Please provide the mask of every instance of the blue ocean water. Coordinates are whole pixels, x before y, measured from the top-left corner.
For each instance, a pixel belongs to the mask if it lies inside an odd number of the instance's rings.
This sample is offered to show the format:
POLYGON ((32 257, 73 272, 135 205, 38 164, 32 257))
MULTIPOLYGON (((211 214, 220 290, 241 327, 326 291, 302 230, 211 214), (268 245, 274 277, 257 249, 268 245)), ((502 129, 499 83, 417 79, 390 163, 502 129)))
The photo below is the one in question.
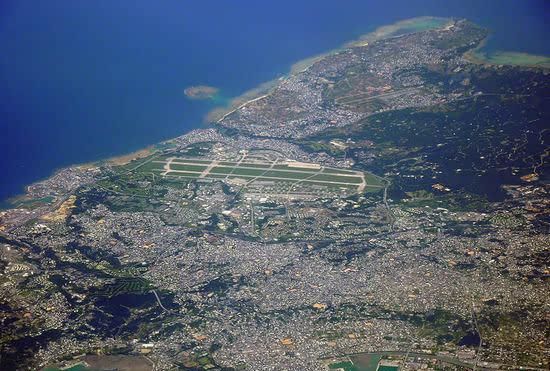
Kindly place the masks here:
POLYGON ((466 17, 495 31, 487 49, 501 49, 550 55, 549 28, 544 17, 550 8, 548 1, 410 0, 361 1, 297 0, 260 1, 256 0, 215 1, 211 0, 190 1, 108 0, 80 1, 63 0, 1 0, 0 6, 0 201, 20 193, 25 185, 48 176, 57 168, 126 153, 184 133, 201 125, 203 116, 212 108, 213 102, 185 100, 183 89, 189 85, 205 84, 219 87, 224 97, 236 96, 262 83, 286 73, 293 62, 334 48, 379 26, 407 18, 424 15, 466 17))

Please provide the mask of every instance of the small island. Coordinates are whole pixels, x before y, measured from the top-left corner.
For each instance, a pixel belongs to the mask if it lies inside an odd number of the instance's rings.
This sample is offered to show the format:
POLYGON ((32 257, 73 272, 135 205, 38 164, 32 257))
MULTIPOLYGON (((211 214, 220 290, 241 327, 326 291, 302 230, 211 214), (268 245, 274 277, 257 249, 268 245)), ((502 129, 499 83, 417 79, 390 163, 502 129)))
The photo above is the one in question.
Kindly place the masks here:
POLYGON ((184 94, 189 98, 195 100, 199 100, 212 99, 219 91, 219 89, 215 87, 204 85, 199 85, 197 86, 192 86, 188 87, 184 90, 184 94))

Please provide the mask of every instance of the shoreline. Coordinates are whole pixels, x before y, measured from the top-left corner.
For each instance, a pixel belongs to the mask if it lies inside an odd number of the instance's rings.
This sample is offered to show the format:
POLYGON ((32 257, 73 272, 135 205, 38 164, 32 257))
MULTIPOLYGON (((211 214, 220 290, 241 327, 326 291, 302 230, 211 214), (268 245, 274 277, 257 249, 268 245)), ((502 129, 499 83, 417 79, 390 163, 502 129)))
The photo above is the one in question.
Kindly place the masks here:
POLYGON ((223 119, 232 113, 242 108, 251 103, 262 99, 268 96, 270 94, 265 94, 263 95, 245 102, 231 111, 225 114, 219 119, 216 121, 219 122, 223 120, 223 119))
POLYGON ((286 76, 276 78, 263 83, 254 88, 248 90, 240 95, 230 99, 228 104, 224 106, 219 106, 215 107, 206 113, 203 121, 208 124, 216 124, 228 115, 234 111, 249 104, 253 100, 257 99, 261 96, 267 96, 272 88, 274 88, 280 80, 285 78, 286 76))
MULTIPOLYGON (((267 97, 279 81, 299 73, 304 72, 319 60, 348 48, 366 46, 371 42, 383 39, 402 36, 407 34, 446 27, 456 19, 450 18, 427 16, 420 16, 402 20, 391 24, 378 26, 369 32, 326 52, 303 59, 291 64, 288 72, 283 76, 263 83, 231 99, 229 105, 216 107, 206 113, 204 122, 191 129, 180 134, 181 137, 194 130, 209 124, 216 125, 225 118, 239 109, 249 104, 267 97)), ((144 148, 127 153, 97 160, 60 167, 51 171, 49 175, 39 179, 25 186, 22 193, 0 200, 0 210, 5 210, 15 207, 15 203, 29 199, 29 187, 49 179, 65 169, 72 168, 90 169, 105 164, 119 166, 129 163, 133 160, 143 158, 152 154, 160 144, 169 142, 178 137, 174 137, 150 145, 144 148)), ((464 53, 464 58, 470 63, 496 66, 501 64, 492 62, 489 57, 477 53, 485 47, 490 36, 490 34, 474 48, 464 53)), ((549 61, 541 64, 503 64, 521 67, 550 69, 550 57, 539 56, 527 53, 509 52, 499 52, 519 56, 541 58, 545 58, 549 61)))
POLYGON ((36 181, 24 186, 24 190, 20 193, 2 200, 0 200, 0 211, 15 208, 17 203, 22 203, 33 200, 29 196, 29 188, 35 185, 54 177, 64 170, 69 168, 82 169, 92 169, 97 168, 103 164, 109 164, 117 166, 122 166, 134 160, 146 157, 152 154, 156 151, 155 147, 162 143, 169 142, 175 138, 171 138, 164 141, 131 152, 87 162, 73 164, 59 167, 54 170, 48 175, 36 181))
POLYGON ((550 57, 540 55, 521 52, 498 50, 491 52, 481 52, 485 48, 492 35, 490 34, 480 42, 476 47, 465 52, 463 56, 468 62, 479 65, 498 66, 512 66, 530 68, 537 68, 550 69, 550 57), (515 58, 523 58, 523 62, 515 62, 511 59, 515 58), (499 61, 499 57, 505 59, 499 61))
POLYGON ((288 71, 281 77, 262 83, 258 87, 251 89, 236 97, 231 99, 229 105, 216 107, 207 113, 204 120, 216 124, 217 124, 230 114, 252 102, 256 101, 268 96, 272 88, 275 87, 278 81, 300 73, 304 72, 314 64, 326 57, 332 55, 348 48, 366 46, 371 42, 385 38, 396 37, 424 30, 440 28, 445 26, 452 22, 453 18, 438 17, 432 16, 419 16, 398 21, 394 23, 385 25, 377 26, 374 30, 361 35, 353 40, 345 42, 339 46, 322 53, 305 58, 291 64, 288 71), (430 24, 426 24, 422 27, 422 22, 433 22, 430 24))

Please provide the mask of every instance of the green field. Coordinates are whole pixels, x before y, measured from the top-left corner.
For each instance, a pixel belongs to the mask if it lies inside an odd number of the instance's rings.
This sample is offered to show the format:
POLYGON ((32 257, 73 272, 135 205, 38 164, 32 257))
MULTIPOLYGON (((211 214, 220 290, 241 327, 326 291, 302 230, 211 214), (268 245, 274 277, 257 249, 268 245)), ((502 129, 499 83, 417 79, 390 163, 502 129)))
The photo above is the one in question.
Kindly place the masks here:
POLYGON ((171 169, 181 171, 197 172, 201 172, 205 170, 207 167, 206 165, 187 165, 175 163, 172 163, 170 166, 171 169))
POLYGON ((144 173, 151 173, 172 179, 195 179, 237 181, 244 185, 254 187, 257 193, 259 187, 263 187, 266 192, 281 193, 316 193, 322 187, 330 191, 343 192, 369 192, 378 191, 385 186, 383 179, 372 174, 348 169, 330 168, 313 164, 275 162, 269 162, 265 160, 257 161, 250 159, 241 162, 224 160, 220 161, 187 157, 173 157, 161 156, 142 164, 136 171, 144 173))

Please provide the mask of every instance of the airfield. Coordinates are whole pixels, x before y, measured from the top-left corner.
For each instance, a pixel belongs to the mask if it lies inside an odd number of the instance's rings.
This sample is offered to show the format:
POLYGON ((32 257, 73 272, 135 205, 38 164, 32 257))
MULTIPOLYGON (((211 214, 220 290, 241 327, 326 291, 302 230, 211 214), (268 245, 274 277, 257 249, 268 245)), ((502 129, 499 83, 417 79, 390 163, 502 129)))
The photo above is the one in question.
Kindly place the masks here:
POLYGON ((158 176, 166 178, 208 182, 219 180, 231 185, 240 186, 247 194, 260 196, 268 194, 273 196, 296 197, 319 196, 337 193, 346 195, 371 191, 378 191, 384 187, 384 181, 380 178, 369 173, 347 169, 334 168, 322 166, 318 164, 279 159, 261 159, 243 156, 238 160, 223 160, 189 157, 162 157, 154 159, 141 167, 140 171, 150 172, 158 176))

